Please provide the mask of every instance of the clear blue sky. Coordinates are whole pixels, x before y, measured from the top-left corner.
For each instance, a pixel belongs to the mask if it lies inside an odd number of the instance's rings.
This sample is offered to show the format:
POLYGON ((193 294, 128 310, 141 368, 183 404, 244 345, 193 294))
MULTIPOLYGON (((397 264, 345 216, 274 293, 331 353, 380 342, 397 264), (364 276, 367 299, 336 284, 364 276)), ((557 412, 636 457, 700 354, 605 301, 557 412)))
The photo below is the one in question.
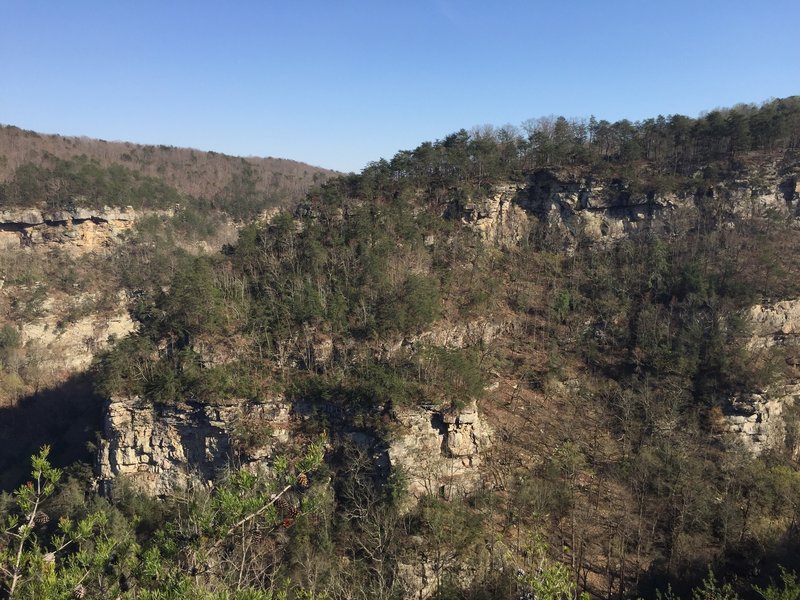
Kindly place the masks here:
POLYGON ((633 120, 675 112, 695 116, 702 110, 800 93, 800 1, 713 0, 564 1, 338 0, 306 1, 0 0, 0 122, 38 131, 200 148, 233 154, 286 157, 341 170, 359 171, 369 162, 461 129, 486 124, 518 124, 529 118, 551 115, 633 120))

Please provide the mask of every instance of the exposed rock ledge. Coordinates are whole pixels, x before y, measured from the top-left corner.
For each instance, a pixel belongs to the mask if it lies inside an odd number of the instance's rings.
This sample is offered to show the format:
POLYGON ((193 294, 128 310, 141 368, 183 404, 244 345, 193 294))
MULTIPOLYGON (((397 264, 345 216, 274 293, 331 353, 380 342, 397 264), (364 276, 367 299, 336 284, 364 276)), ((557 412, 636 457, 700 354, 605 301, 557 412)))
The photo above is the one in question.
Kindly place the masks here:
MULTIPOLYGON (((725 430, 734 434, 747 450, 756 456, 767 450, 785 448, 795 455, 800 454, 800 444, 789 435, 790 410, 800 406, 800 383, 789 373, 790 378, 767 388, 727 400, 724 408, 725 430)), ((756 352, 778 347, 785 351, 787 364, 796 368, 800 357, 800 298, 752 306, 748 314, 752 329, 748 345, 750 350, 756 352)))
MULTIPOLYGON (((752 455, 759 455, 770 449, 779 449, 787 444, 794 445, 795 441, 787 438, 786 412, 797 404, 800 399, 800 384, 777 386, 766 390, 762 393, 754 393, 744 397, 731 399, 725 418, 727 423, 727 431, 733 434, 752 455)), ((798 448, 789 448, 794 455, 798 448)))
POLYGON ((787 347, 796 346, 800 340, 800 299, 793 299, 762 305, 754 305, 749 312, 749 319, 753 326, 752 337, 748 345, 753 349, 769 347, 777 345, 787 347))
MULTIPOLYGON (((325 412, 327 408, 301 402, 292 405, 281 397, 255 402, 245 401, 229 406, 210 406, 190 403, 180 406, 155 405, 139 398, 113 399, 106 406, 104 430, 97 457, 97 470, 103 492, 108 493, 117 478, 121 477, 149 495, 167 495, 174 490, 196 486, 211 486, 216 476, 230 465, 268 466, 283 444, 291 441, 295 428, 309 416, 325 412), (260 442, 259 446, 241 447, 241 428, 255 425, 267 435, 256 436, 260 442)), ((334 444, 346 440, 362 445, 376 459, 376 466, 402 470, 406 477, 411 500, 430 493, 443 493, 449 496, 466 493, 480 485, 482 455, 490 445, 491 430, 480 418, 474 402, 457 411, 442 412, 432 409, 405 409, 398 414, 399 425, 388 442, 336 419, 331 421, 331 439, 334 444)))
POLYGON ((114 340, 120 339, 135 330, 136 326, 127 309, 127 300, 123 292, 117 296, 116 305, 109 310, 100 313, 92 312, 72 321, 61 321, 59 317, 60 311, 70 304, 79 305, 83 302, 91 302, 95 297, 91 294, 85 294, 68 299, 50 297, 42 304, 43 315, 34 319, 30 322, 20 324, 21 342, 31 352, 36 352, 42 372, 48 381, 58 381, 73 373, 80 372, 88 368, 95 354, 104 349, 114 340))
POLYGON ((389 443, 387 454, 391 467, 403 469, 411 500, 427 495, 441 495, 448 497, 463 495, 480 487, 482 472, 479 467, 487 450, 491 444, 492 429, 481 419, 475 401, 461 409, 445 412, 417 410, 403 411, 398 417, 402 428, 389 443))
POLYGON ((97 468, 102 490, 106 493, 110 491, 113 480, 121 476, 142 492, 155 496, 165 495, 176 489, 211 485, 217 474, 233 462, 238 430, 245 419, 251 423, 260 422, 269 427, 270 440, 246 456, 245 461, 255 463, 269 457, 274 445, 288 438, 289 406, 279 399, 255 403, 247 402, 234 406, 209 406, 193 403, 176 406, 155 405, 151 402, 138 398, 111 400, 106 407, 103 436, 98 450, 97 468))
POLYGON ((138 215, 131 207, 119 208, 105 207, 101 209, 73 208, 68 210, 42 211, 35 209, 13 209, 0 211, 0 250, 24 248, 45 248, 56 247, 67 248, 79 251, 92 251, 112 243, 124 232, 132 227, 138 215))
POLYGON ((669 235, 678 235, 696 226, 698 219, 713 217, 719 224, 732 222, 737 217, 746 218, 778 215, 784 218, 797 220, 800 215, 800 183, 797 175, 778 175, 776 167, 770 167, 762 178, 737 181, 726 185, 720 184, 681 193, 633 190, 620 180, 596 181, 588 176, 542 170, 533 173, 525 186, 500 185, 484 198, 470 198, 465 203, 455 202, 448 208, 447 214, 476 231, 481 238, 504 248, 515 246, 529 234, 534 219, 546 225, 547 229, 564 234, 566 239, 584 238, 596 242, 617 242, 638 232, 651 231, 669 235))

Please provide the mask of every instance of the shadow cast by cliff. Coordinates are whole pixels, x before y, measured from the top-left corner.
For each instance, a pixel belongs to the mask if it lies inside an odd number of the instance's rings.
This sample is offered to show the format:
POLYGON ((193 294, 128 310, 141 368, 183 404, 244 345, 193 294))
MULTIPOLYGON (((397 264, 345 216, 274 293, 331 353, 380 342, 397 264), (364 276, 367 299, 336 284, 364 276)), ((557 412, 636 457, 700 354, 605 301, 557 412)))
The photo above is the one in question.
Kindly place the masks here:
POLYGON ((43 444, 52 447, 51 458, 54 466, 63 467, 77 461, 92 462, 91 446, 96 440, 96 432, 102 428, 102 399, 94 393, 91 380, 88 374, 80 374, 70 378, 58 386, 42 390, 22 398, 13 405, 0 408, 0 490, 9 491, 25 481, 30 471, 30 458, 43 444))

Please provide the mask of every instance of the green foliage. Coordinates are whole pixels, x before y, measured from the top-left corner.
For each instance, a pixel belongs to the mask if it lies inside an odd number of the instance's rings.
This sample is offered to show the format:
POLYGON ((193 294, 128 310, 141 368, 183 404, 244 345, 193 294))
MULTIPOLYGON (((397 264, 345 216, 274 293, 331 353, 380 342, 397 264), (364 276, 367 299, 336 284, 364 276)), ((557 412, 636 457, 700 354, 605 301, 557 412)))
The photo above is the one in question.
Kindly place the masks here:
POLYGON ((9 324, 4 324, 0 330, 0 368, 7 369, 11 366, 15 353, 20 349, 20 333, 16 328, 9 324))
POLYGON ((569 290, 563 289, 554 295, 552 309, 559 320, 564 321, 571 309, 573 300, 569 290))
POLYGON ((100 208, 110 203, 110 198, 118 206, 130 205, 137 209, 148 208, 171 208, 181 201, 181 196, 173 189, 160 180, 152 178, 118 164, 104 166, 84 155, 67 161, 50 156, 49 166, 39 166, 32 163, 26 163, 17 168, 12 179, 4 184, 0 196, 7 205, 18 206, 32 206, 44 200, 51 209, 81 207, 100 208))
POLYGON ((753 589, 765 600, 797 600, 800 596, 800 582, 796 574, 781 567, 780 571, 781 577, 781 587, 775 584, 772 584, 766 588, 761 588, 755 585, 753 589))
POLYGON ((480 542, 481 521, 482 515, 459 502, 449 502, 443 499, 430 497, 425 497, 421 504, 419 518, 419 525, 426 541, 428 555, 430 559, 439 589, 444 591, 453 574, 457 572, 460 561, 469 555, 474 546, 480 542))
POLYGON ((161 330, 162 334, 185 343, 202 333, 214 335, 220 332, 225 325, 222 302, 222 294, 214 279, 214 273, 211 262, 205 258, 199 258, 188 268, 177 272, 168 291, 157 302, 159 310, 156 326, 161 330))
POLYGON ((702 586, 694 589, 692 592, 692 600, 738 600, 739 597, 734 590, 731 584, 728 583, 720 584, 717 580, 713 572, 709 569, 708 575, 703 581, 702 586))
POLYGON ((181 594, 197 594, 200 598, 213 589, 236 598, 304 597, 302 586, 291 586, 295 596, 286 596, 291 585, 275 573, 272 581, 264 581, 264 570, 281 568, 279 564, 269 565, 278 558, 269 551, 273 544, 280 543, 281 531, 311 517, 319 494, 325 492, 313 482, 323 460, 325 439, 319 439, 309 445, 305 452, 293 460, 295 466, 291 469, 285 457, 276 463, 273 475, 242 469, 231 471, 222 479, 211 493, 199 493, 178 501, 178 517, 173 523, 163 523, 154 536, 152 545, 142 550, 140 563, 135 574, 143 588, 154 594, 168 590, 177 597, 181 594), (312 483, 298 489, 295 483, 300 472, 312 483), (186 574, 203 571, 204 584, 186 574), (285 506, 296 506, 297 514, 292 517, 287 515, 285 506))
POLYGON ((121 394, 133 397, 143 395, 147 381, 151 378, 156 355, 156 349, 147 338, 140 336, 126 336, 110 349, 100 354, 95 360, 93 369, 96 374, 97 392, 106 397, 111 397, 121 394))
MULTIPOLYGON (((344 597, 391 597, 399 592, 400 567, 425 556, 418 568, 433 568, 440 597, 471 597, 459 577, 462 569, 474 574, 473 597, 509 597, 519 590, 549 598, 572 597, 591 579, 607 578, 608 595, 627 596, 646 568, 655 581, 694 584, 690 575, 711 560, 751 577, 780 543, 790 543, 799 517, 796 469, 778 453, 756 460, 730 451, 720 407, 728 398, 764 389, 787 368, 781 356, 748 348, 745 310, 761 298, 790 298, 800 290, 791 260, 800 244, 791 228, 734 216, 735 228, 718 227, 731 209, 703 192, 718 181, 746 175, 747 152, 767 148, 784 153, 788 170, 797 136, 798 99, 794 98, 688 118, 676 115, 636 123, 550 118, 526 124, 524 134, 509 128, 461 131, 369 165, 362 174, 338 178, 313 191, 298 209, 243 228, 238 241, 217 258, 196 258, 174 249, 179 239, 212 235, 214 220, 192 209, 222 210, 245 220, 272 203, 257 172, 243 160, 212 204, 183 197, 174 217, 144 218, 130 236, 130 255, 114 257, 121 281, 138 296, 133 310, 141 329, 98 358, 95 368, 102 394, 140 396, 160 403, 230 403, 282 391, 313 415, 303 421, 304 434, 328 428, 377 440, 375 447, 330 461, 337 479, 314 490, 324 449, 320 443, 303 456, 279 456, 268 474, 234 470, 212 490, 158 504, 164 515, 147 519, 153 506, 130 498, 126 514, 139 529, 143 545, 128 573, 138 586, 134 597, 344 597), (656 201, 661 194, 696 195, 702 215, 682 236, 660 237, 644 231, 600 248, 579 242, 569 257, 550 250, 563 247, 555 228, 534 222, 529 240, 509 250, 489 247, 459 223, 468 203, 479 202, 496 182, 522 182, 538 168, 615 180, 614 191, 623 202, 656 201), (492 408, 500 417, 487 485, 498 489, 464 503, 454 498, 428 499, 404 517, 395 510, 404 502, 402 476, 386 481, 374 458, 400 427, 394 409, 419 404, 458 408, 482 396, 490 364, 518 386, 492 408), (492 345, 456 349, 426 346, 422 340, 439 340, 452 327, 481 319, 512 321, 516 329, 492 345), (512 547, 523 574, 505 571, 495 587, 481 590, 480 574, 498 572, 486 548, 512 547), (526 527, 546 531, 552 543, 519 541, 526 527), (299 472, 315 475, 309 492, 294 480, 299 472), (277 495, 293 505, 278 508, 277 495)), ((123 196, 147 187, 125 171, 72 166, 59 176, 76 189, 103 189, 107 177, 123 196)), ((242 452, 272 439, 265 423, 244 419, 238 424, 231 443, 242 452)), ((710 575, 694 595, 732 599, 735 589, 710 575)), ((22 168, 14 185, 31 191, 47 173, 22 168)), ((34 287, 16 302, 16 314, 37 313, 34 287)), ((42 278, 19 269, 19 279, 32 283, 42 278)), ((90 524, 97 533, 107 526, 99 520, 90 524)), ((784 579, 790 595, 797 581, 784 579)))
POLYGON ((485 378, 477 352, 437 347, 428 347, 421 354, 420 361, 424 380, 427 385, 428 399, 438 400, 442 404, 449 403, 457 407, 463 406, 471 400, 478 400, 484 395, 485 378))
POLYGON ((440 302, 438 286, 434 280, 416 275, 409 275, 399 287, 379 297, 376 308, 375 321, 375 329, 380 334, 410 332, 418 332, 431 323, 439 316, 440 302))
POLYGON ((184 235, 190 240, 205 240, 212 239, 219 229, 219 222, 223 217, 211 210, 210 206, 206 206, 197 201, 188 206, 184 206, 177 210, 170 221, 176 232, 184 235))
POLYGON ((371 396, 378 402, 392 406, 402 406, 412 403, 419 398, 421 390, 414 380, 412 370, 413 366, 409 362, 396 361, 392 363, 378 362, 365 365, 356 372, 365 396, 371 396))
POLYGON ((35 283, 29 287, 22 289, 20 293, 12 297, 11 302, 11 313, 14 318, 20 321, 31 321, 43 315, 45 301, 48 295, 49 288, 48 285, 35 283))
MULTIPOLYGON (((49 598, 62 597, 97 580, 104 581, 104 574, 113 572, 113 563, 130 547, 124 537, 113 537, 110 533, 108 515, 102 511, 92 512, 79 519, 61 517, 56 526, 48 531, 42 529, 49 519, 42 509, 43 504, 54 494, 62 474, 60 470, 53 468, 48 460, 49 448, 45 446, 39 453, 32 457, 32 481, 21 487, 14 493, 14 505, 4 512, 0 526, 0 536, 4 544, 0 554, 0 582, 9 598, 49 598)), ((119 583, 112 577, 105 585, 109 591, 119 591, 119 583)))
POLYGON ((272 193, 264 193, 260 176, 247 161, 241 159, 228 184, 213 198, 214 203, 222 208, 236 220, 246 220, 256 218, 260 212, 279 203, 279 199, 276 195, 281 186, 277 173, 273 175, 273 188, 277 191, 272 193))
MULTIPOLYGON (((177 501, 172 517, 151 523, 158 526, 156 532, 148 529, 146 543, 140 546, 131 539, 131 533, 117 511, 101 501, 89 500, 98 510, 89 510, 80 499, 67 500, 59 486, 63 473, 49 464, 47 447, 33 457, 32 482, 18 489, 11 504, 0 506, 0 585, 6 598, 69 598, 79 590, 88 597, 166 598, 307 598, 305 588, 276 573, 272 581, 263 580, 264 569, 277 558, 268 550, 282 537, 281 531, 311 517, 325 486, 314 480, 323 460, 325 439, 310 443, 306 452, 291 458, 294 467, 276 465, 274 477, 242 469, 230 472, 210 494, 197 493, 177 501), (48 523, 43 508, 46 504, 48 511, 84 511, 76 518, 62 514, 57 523, 48 523), (299 503, 299 513, 288 521, 284 506, 299 503), (303 487, 296 486, 297 474, 304 473, 303 487)), ((134 507, 142 501, 129 493, 118 498, 121 508, 128 511, 133 524, 139 527, 155 505, 134 507)))

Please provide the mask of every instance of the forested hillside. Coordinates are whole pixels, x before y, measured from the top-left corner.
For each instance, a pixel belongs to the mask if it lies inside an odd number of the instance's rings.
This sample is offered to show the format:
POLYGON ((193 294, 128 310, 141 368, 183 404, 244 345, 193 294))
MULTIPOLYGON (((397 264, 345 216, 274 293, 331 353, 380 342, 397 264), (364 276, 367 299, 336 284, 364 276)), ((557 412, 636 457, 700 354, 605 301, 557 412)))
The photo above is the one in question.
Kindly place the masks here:
POLYGON ((297 201, 311 187, 334 175, 332 171, 290 160, 273 158, 240 158, 217 153, 161 145, 157 146, 41 134, 4 125, 0 130, 0 206, 45 206, 51 209, 77 205, 94 208, 105 205, 168 209, 181 202, 205 202, 197 209, 208 210, 208 204, 237 219, 253 218, 265 209, 297 201))
MULTIPOLYGON (((800 290, 796 254, 800 247, 800 97, 713 111, 697 119, 676 115, 634 123, 544 118, 513 128, 464 130, 316 186, 296 206, 242 228, 236 242, 202 256, 113 253, 114 282, 126 290, 136 331, 98 352, 88 376, 99 398, 92 426, 103 420, 95 468, 58 460, 59 446, 35 456, 33 482, 1 500, 0 582, 10 597, 251 598, 572 598, 585 593, 593 597, 800 598, 800 500, 799 356, 797 306, 800 290)), ((4 188, 5 198, 55 177, 60 157, 43 172, 16 167, 4 188)), ((4 369, 16 351, 12 327, 3 330, 4 369)), ((162 180, 176 187, 183 174, 162 180)))

